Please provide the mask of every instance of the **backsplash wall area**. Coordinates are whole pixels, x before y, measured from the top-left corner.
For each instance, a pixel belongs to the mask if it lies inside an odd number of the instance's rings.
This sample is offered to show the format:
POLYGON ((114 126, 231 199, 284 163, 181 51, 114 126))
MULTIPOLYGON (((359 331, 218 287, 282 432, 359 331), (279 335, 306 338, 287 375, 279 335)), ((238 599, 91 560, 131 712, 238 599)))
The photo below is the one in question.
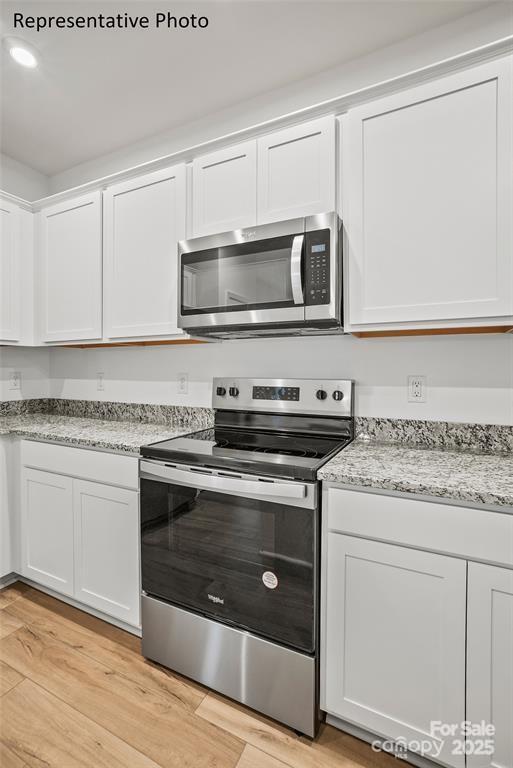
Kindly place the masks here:
POLYGON ((10 401, 23 399, 44 398, 49 395, 50 373, 50 350, 42 348, 19 348, 6 346, 0 348, 0 401, 10 401), (13 388, 11 379, 13 371, 21 373, 21 386, 19 390, 13 388))
POLYGON ((195 406, 209 406, 211 401, 211 381, 214 376, 243 377, 354 378, 357 384, 356 415, 513 425, 513 335, 504 335, 357 339, 350 336, 251 340, 184 346, 91 349, 87 350, 59 349, 26 351, 28 355, 43 352, 49 355, 49 393, 50 397, 195 406), (407 395, 407 375, 424 375, 427 379, 427 398, 425 403, 409 403, 407 395), (178 380, 181 374, 188 374, 188 393, 178 393, 178 380), (103 374, 103 391, 97 388, 98 374, 103 374))

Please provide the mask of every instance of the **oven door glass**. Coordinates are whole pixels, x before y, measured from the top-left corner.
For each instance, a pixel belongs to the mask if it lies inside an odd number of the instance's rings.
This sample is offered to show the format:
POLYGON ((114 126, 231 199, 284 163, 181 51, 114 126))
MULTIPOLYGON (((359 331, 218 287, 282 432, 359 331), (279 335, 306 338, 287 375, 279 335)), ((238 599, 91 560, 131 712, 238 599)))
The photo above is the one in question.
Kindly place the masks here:
POLYGON ((218 620, 307 652, 312 652, 315 646, 314 613, 316 609, 317 565, 316 551, 318 516, 315 510, 251 499, 157 481, 141 479, 142 586, 145 593, 210 616, 218 620))
POLYGON ((301 269, 303 240, 304 236, 300 234, 282 236, 250 243, 243 243, 189 253, 181 254, 181 316, 304 306, 301 269))

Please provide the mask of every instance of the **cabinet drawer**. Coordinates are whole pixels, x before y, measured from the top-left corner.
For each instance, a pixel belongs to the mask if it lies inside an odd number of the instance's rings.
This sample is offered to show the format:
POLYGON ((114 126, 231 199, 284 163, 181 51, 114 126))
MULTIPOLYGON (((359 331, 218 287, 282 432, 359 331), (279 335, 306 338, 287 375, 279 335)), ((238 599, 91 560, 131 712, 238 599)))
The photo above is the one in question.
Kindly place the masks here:
POLYGON ((21 462, 23 466, 29 467, 113 485, 134 489, 138 489, 138 458, 129 456, 124 456, 111 453, 33 441, 23 440, 21 447, 21 462))
POLYGON ((328 487, 324 493, 324 502, 327 507, 328 530, 455 555, 459 557, 513 567, 513 514, 488 511, 460 506, 429 502, 413 499, 328 487))

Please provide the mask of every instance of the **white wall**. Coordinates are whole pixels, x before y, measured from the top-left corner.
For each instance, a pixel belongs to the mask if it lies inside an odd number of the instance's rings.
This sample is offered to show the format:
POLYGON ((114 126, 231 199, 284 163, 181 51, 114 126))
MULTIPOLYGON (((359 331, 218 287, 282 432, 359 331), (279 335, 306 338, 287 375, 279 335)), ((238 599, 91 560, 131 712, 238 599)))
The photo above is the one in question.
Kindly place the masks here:
POLYGON ((0 153, 0 189, 29 201, 33 201, 45 196, 49 193, 49 178, 43 174, 20 162, 4 154, 0 153))
MULTIPOLYGON (((513 424, 513 336, 456 336, 358 340, 351 337, 244 341, 202 346, 91 350, 0 350, 0 400, 20 397, 8 389, 9 370, 21 370, 23 376, 22 397, 44 396, 47 390, 52 396, 142 402, 210 405, 211 380, 214 375, 247 376, 348 377, 357 381, 357 412, 361 415, 420 418, 513 424), (408 404, 406 393, 407 374, 426 374, 428 388, 426 404, 408 404), (190 378, 189 395, 177 394, 177 375, 186 371, 190 378), (105 391, 96 390, 96 373, 105 373, 105 391)), ((445 26, 295 84, 251 100, 170 133, 161 135, 56 175, 49 180, 49 191, 58 191, 195 144, 367 86, 475 48, 512 33, 511 3, 496 3, 445 26)), ((4 186, 11 192, 33 200, 41 196, 46 179, 8 158, 0 158, 4 186)))
POLYGON ((356 406, 358 415, 513 424, 513 335, 504 335, 419 337, 379 339, 358 339, 351 337, 319 337, 315 338, 236 341, 191 346, 95 349, 91 350, 51 349, 50 354, 50 392, 53 397, 210 406, 212 376, 294 377, 317 378, 352 378, 356 380, 356 406), (409 374, 427 375, 427 401, 424 405, 407 403, 406 380, 409 374), (177 376, 184 372, 189 374, 189 394, 178 395, 177 376), (96 391, 97 372, 105 374, 105 388, 103 392, 96 391))
POLYGON ((5 347, 0 347, 0 401, 47 397, 49 389, 49 366, 50 362, 48 349, 5 347), (12 371, 17 371, 21 373, 21 391, 10 390, 10 380, 12 371))
POLYGON ((155 159, 228 134, 245 129, 331 99, 340 97, 384 81, 480 47, 513 34, 513 16, 510 2, 492 3, 482 10, 468 14, 452 22, 350 62, 330 69, 309 78, 240 103, 236 106, 207 116, 166 133, 159 134, 120 150, 68 169, 49 178, 50 192, 54 193, 155 159))

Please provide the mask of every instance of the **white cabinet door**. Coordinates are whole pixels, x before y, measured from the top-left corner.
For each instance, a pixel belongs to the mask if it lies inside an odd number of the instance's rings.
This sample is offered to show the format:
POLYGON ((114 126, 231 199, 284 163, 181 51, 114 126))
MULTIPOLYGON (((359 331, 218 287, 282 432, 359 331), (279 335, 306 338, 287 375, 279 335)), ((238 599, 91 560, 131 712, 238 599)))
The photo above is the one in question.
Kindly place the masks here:
MULTIPOLYGON (((467 673, 467 719, 475 723, 483 721, 495 726, 494 753, 490 756, 469 753, 467 759, 469 768, 513 768, 513 570, 473 563, 469 563, 468 582, 467 673)), ((475 746, 480 737, 475 737, 475 746)))
POLYGON ((192 197, 193 221, 193 236, 201 236, 256 225, 256 141, 253 140, 202 156, 193 161, 193 193, 192 197))
POLYGON ((4 199, 0 199, 0 341, 15 342, 20 340, 21 273, 20 268, 21 255, 20 250, 20 210, 16 205, 4 199))
POLYGON ((102 243, 101 220, 101 192, 97 191, 44 209, 39 213, 38 254, 41 272, 39 283, 40 296, 41 338, 44 342, 59 341, 71 341, 102 338, 102 243))
POLYGON ((465 718, 465 645, 466 561, 334 533, 328 533, 327 560, 324 675, 325 689, 321 694, 324 706, 329 713, 387 738, 411 741, 428 738, 440 752, 439 760, 450 765, 464 766, 464 757, 451 754, 452 745, 448 743, 443 747, 439 738, 431 738, 431 720, 460 724, 465 718))
POLYGON ((104 192, 104 275, 105 279, 104 302, 105 336, 111 338, 182 334, 177 327, 177 242, 185 237, 185 165, 178 165, 114 185, 104 192))
POLYGON ((22 575, 68 596, 73 596, 73 521, 72 498, 72 480, 68 477, 29 468, 22 468, 21 526, 21 543, 22 575))
POLYGON ((258 224, 327 212, 335 210, 335 120, 333 116, 329 116, 282 130, 258 139, 258 224))
POLYGON ((345 325, 351 330, 429 324, 439 327, 487 318, 513 317, 513 199, 512 150, 513 111, 512 62, 510 57, 476 67, 350 110, 344 122, 342 164, 343 186, 342 210, 349 253, 349 313, 345 325))
POLYGON ((9 463, 10 444, 8 438, 0 438, 0 578, 10 573, 14 570, 13 565, 13 555, 12 551, 13 543, 13 524, 14 512, 9 473, 9 463))
POLYGON ((139 607, 140 600, 139 535, 138 493, 88 481, 74 480, 73 496, 75 543, 75 598, 84 603, 132 625, 138 626, 140 622, 139 607))

